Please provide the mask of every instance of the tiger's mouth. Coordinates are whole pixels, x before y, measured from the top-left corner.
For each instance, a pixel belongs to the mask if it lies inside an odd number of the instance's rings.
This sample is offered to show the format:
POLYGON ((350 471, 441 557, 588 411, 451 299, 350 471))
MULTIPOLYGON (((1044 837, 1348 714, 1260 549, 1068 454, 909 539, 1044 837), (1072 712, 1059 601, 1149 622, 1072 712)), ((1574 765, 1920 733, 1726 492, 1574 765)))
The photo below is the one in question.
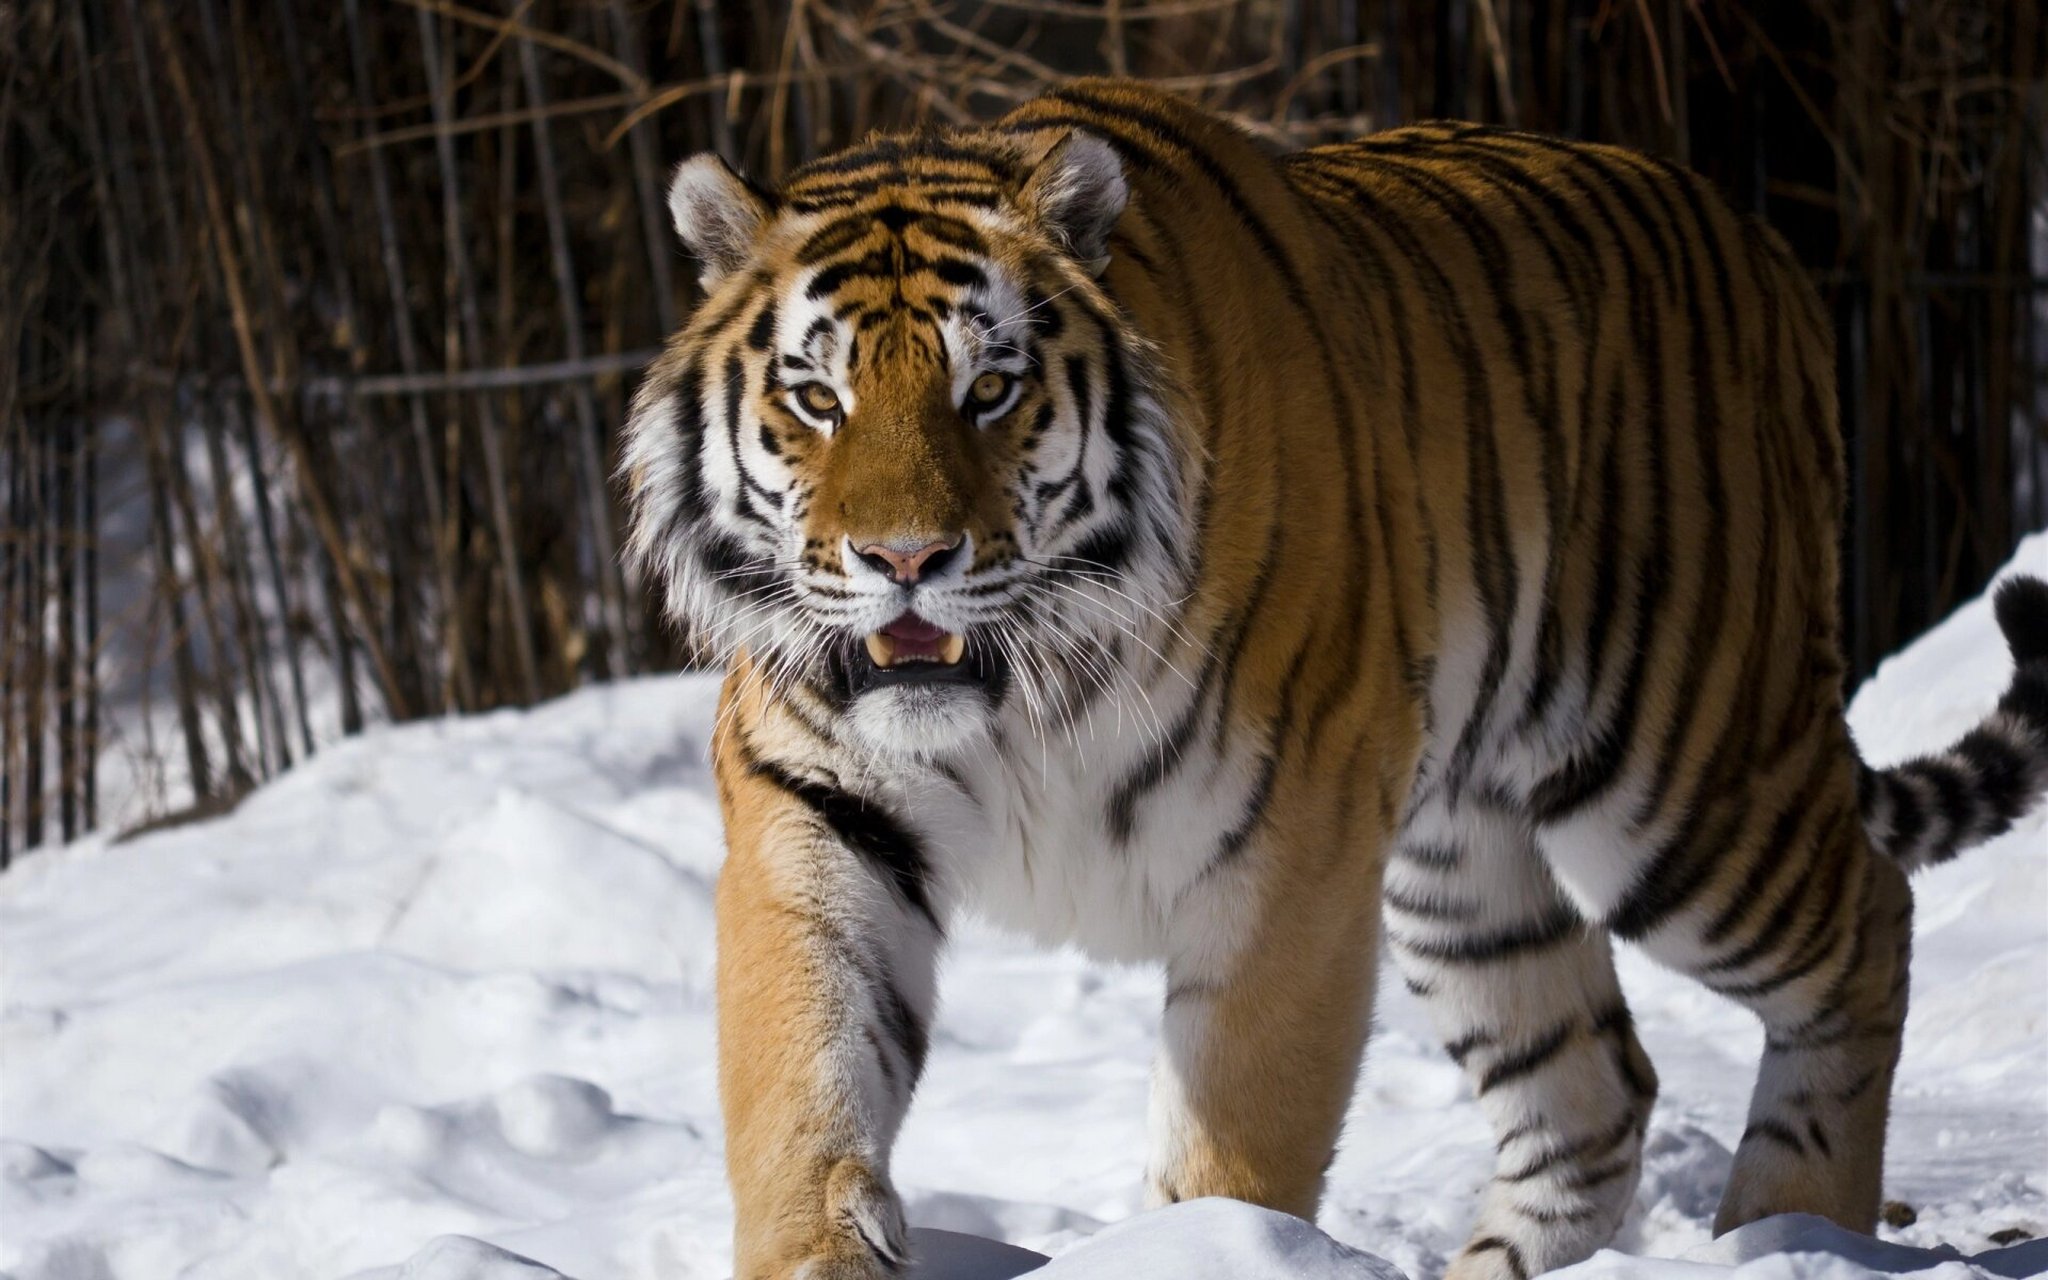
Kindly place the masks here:
POLYGON ((907 611, 881 630, 867 635, 864 644, 868 657, 877 669, 890 670, 913 664, 957 665, 963 660, 966 646, 965 636, 947 631, 907 611))
POLYGON ((958 684, 993 690, 1002 676, 1002 666, 993 647, 974 635, 950 632, 908 611, 878 631, 867 634, 857 645, 850 644, 842 650, 838 664, 849 695, 856 697, 876 689, 910 685, 958 684))

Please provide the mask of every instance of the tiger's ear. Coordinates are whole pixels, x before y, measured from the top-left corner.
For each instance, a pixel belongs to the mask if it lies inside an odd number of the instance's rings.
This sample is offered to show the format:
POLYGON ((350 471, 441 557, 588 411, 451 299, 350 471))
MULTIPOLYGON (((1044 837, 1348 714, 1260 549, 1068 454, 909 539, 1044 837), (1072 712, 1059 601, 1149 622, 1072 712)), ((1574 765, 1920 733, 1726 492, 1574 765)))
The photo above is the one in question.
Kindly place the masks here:
POLYGON ((1019 197, 1022 207, 1093 275, 1100 275, 1109 263, 1108 239, 1128 200, 1128 185, 1121 160, 1110 143, 1094 133, 1075 128, 1047 151, 1023 186, 1019 197))
POLYGON ((684 160, 676 169, 669 187, 668 202, 673 224, 686 249, 701 262, 700 282, 707 291, 746 262, 773 212, 768 197, 730 167, 715 153, 703 152, 684 160))

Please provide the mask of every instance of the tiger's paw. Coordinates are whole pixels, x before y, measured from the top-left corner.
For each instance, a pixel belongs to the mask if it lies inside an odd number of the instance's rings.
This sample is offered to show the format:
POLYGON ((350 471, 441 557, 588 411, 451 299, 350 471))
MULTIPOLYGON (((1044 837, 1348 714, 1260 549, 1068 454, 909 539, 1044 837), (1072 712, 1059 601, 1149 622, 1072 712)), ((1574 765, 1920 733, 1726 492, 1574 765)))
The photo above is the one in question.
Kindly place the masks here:
POLYGON ((861 1160, 849 1158, 837 1161, 825 1178, 823 1214, 807 1237, 780 1251, 777 1260, 761 1266, 743 1266, 738 1273, 750 1280, 882 1280, 902 1274, 909 1264, 908 1234, 899 1201, 888 1185, 861 1160))

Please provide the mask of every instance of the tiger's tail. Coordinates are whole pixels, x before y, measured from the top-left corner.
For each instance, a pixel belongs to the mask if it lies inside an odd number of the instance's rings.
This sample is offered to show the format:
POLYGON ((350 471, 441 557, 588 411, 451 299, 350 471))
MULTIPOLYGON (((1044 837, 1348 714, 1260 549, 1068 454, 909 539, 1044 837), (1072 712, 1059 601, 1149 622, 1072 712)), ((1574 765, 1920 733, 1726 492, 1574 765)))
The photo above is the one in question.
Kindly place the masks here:
POLYGON ((1858 762, 1858 797, 1863 823, 1873 845, 1911 872, 1945 862, 1964 850, 2004 832, 2048 789, 2048 581, 2018 576, 2001 584, 1994 595, 1994 613, 2017 665, 2012 680, 1991 715, 1948 749, 1880 771, 1858 762))

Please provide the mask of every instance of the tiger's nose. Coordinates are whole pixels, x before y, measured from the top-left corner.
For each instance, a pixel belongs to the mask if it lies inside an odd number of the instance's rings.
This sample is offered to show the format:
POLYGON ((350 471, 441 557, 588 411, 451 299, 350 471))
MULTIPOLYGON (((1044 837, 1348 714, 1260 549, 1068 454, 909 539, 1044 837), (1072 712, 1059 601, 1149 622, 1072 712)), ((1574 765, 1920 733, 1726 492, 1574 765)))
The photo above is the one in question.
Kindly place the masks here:
POLYGON ((900 583, 913 584, 923 577, 938 573, 950 562, 964 541, 957 534, 949 541, 931 541, 909 552, 900 551, 885 543, 872 543, 858 550, 858 554, 864 563, 900 583))

